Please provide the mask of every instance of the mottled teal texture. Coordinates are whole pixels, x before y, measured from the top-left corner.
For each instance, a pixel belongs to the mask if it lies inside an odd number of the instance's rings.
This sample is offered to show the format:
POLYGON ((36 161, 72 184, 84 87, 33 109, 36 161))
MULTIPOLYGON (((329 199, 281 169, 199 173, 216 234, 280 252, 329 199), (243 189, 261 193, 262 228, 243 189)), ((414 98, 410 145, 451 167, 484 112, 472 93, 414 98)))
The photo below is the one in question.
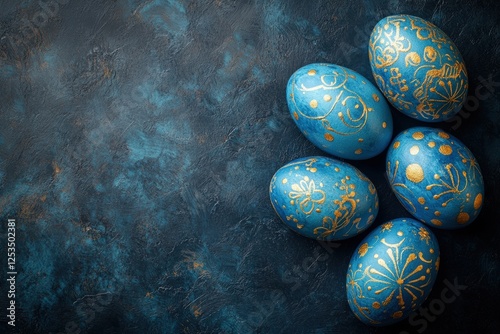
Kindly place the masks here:
MULTIPOLYGON (((498 201, 500 197, 500 58, 499 1, 390 1, 382 0, 314 1, 68 0, 0 1, 0 333, 128 333, 401 333, 495 333, 500 324, 497 306, 500 282, 498 251, 500 227, 492 217, 500 216, 498 201), (348 161, 374 182, 379 198, 379 212, 370 229, 346 241, 321 243, 294 233, 280 221, 269 200, 269 182, 277 169, 295 158, 324 154, 300 132, 289 113, 286 100, 286 83, 295 70, 310 63, 331 63, 353 69, 375 84, 368 59, 368 38, 375 24, 386 15, 406 13, 428 19, 447 32, 461 51, 467 65, 471 97, 458 117, 438 125, 468 146, 481 166, 485 188, 484 208, 473 223, 461 230, 433 229, 441 245, 442 266, 425 308, 446 289, 445 278, 468 287, 433 320, 416 323, 405 321, 382 330, 367 328, 350 310, 346 297, 345 276, 349 260, 364 235, 386 221, 409 215, 393 193, 386 178, 385 151, 370 159, 348 161), (6 322, 7 218, 16 219, 17 289, 16 327, 12 332, 6 322)), ((421 123, 391 108, 395 134, 421 123)))
POLYGON ((403 114, 423 122, 440 122, 451 119, 459 112, 467 99, 468 85, 467 67, 458 48, 450 37, 433 23, 419 17, 411 15, 391 15, 379 21, 373 29, 369 42, 369 51, 370 63, 375 81, 390 103, 403 114))
POLYGON ((390 109, 382 93, 367 79, 355 71, 335 64, 320 63, 306 64, 294 72, 287 83, 286 96, 289 112, 295 123, 308 140, 325 152, 336 157, 352 160, 359 160, 371 158, 384 151, 392 138, 393 122, 390 109))
POLYGON ((287 227, 299 234, 313 239, 330 241, 343 240, 354 237, 370 227, 377 217, 379 205, 377 192, 372 182, 361 172, 351 164, 323 156, 313 156, 296 159, 278 169, 271 180, 269 190, 271 203, 277 214, 287 227))
POLYGON ((480 213, 485 199, 483 175, 479 164, 473 153, 457 138, 438 128, 420 127, 412 127, 398 134, 389 148, 386 159, 388 180, 399 201, 411 215, 432 227, 447 229, 454 229, 466 227, 474 221, 480 213))
POLYGON ((359 320, 370 326, 381 327, 404 321, 408 316, 422 305, 429 295, 435 283, 440 264, 440 250, 437 238, 428 227, 414 219, 408 218, 398 218, 387 222, 373 229, 361 242, 352 256, 348 266, 346 282, 347 298, 350 308, 359 320))

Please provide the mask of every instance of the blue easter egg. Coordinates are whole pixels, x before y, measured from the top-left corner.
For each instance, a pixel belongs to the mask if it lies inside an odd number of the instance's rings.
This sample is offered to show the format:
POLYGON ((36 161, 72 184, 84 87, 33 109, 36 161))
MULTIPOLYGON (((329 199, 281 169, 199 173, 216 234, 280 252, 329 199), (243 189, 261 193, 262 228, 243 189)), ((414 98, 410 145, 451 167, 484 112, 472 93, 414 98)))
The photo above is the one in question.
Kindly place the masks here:
POLYGON ((390 186, 398 199, 408 212, 421 221, 431 226, 444 229, 454 229, 463 227, 473 222, 480 212, 484 202, 484 184, 480 167, 472 152, 457 138, 437 128, 421 127, 414 127, 402 132, 395 137, 387 152, 386 163, 386 172, 390 186))
POLYGON ((322 150, 337 157, 355 160, 367 159, 376 156, 386 149, 392 137, 393 125, 391 112, 388 104, 380 91, 368 80, 359 73, 339 65, 319 63, 313 63, 298 69, 289 79, 286 90, 288 108, 295 123, 309 141, 322 150))
POLYGON ((426 122, 439 122, 449 119, 459 112, 467 97, 468 85, 467 71, 462 57, 458 49, 451 39, 440 29, 433 24, 421 18, 408 15, 394 15, 383 18, 376 24, 371 34, 369 42, 369 59, 375 81, 380 89, 391 104, 397 109, 408 116, 426 122))
POLYGON ((269 191, 271 203, 280 219, 292 230, 306 237, 321 240, 343 240, 354 236, 368 228, 375 219, 378 213, 378 198, 376 189, 372 182, 360 171, 350 164, 330 158, 318 156, 312 156, 293 160, 276 171, 270 183, 269 191))
POLYGON ((353 254, 349 263, 346 280, 347 300, 352 311, 358 319, 366 324, 374 326, 384 326, 400 322, 421 306, 428 296, 434 284, 438 272, 440 260, 439 253, 439 246, 436 238, 430 229, 421 223, 411 218, 399 218, 382 224, 369 233, 361 242, 353 254))

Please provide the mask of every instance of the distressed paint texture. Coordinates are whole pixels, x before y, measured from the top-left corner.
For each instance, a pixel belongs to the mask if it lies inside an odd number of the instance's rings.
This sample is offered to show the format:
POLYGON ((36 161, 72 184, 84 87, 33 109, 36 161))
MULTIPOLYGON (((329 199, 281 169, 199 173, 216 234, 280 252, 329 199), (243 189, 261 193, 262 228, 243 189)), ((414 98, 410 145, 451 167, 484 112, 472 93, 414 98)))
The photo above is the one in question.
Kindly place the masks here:
MULTIPOLYGON (((456 42, 468 68, 473 97, 459 119, 439 125, 462 140, 474 153, 483 170, 486 190, 483 213, 469 228, 459 231, 435 231, 442 251, 442 269, 429 299, 439 298, 446 279, 469 286, 427 327, 427 333, 454 332, 490 333, 500 325, 495 309, 499 290, 498 241, 500 226, 488 217, 497 217, 500 194, 500 103, 498 2, 388 1, 186 1, 162 0, 71 1, 0 1, 0 165, 1 327, 5 329, 6 219, 17 219, 17 313, 15 333, 218 333, 365 333, 368 329, 351 314, 345 295, 345 275, 350 256, 364 235, 333 245, 322 245, 292 233, 279 220, 269 203, 268 186, 273 173, 286 162, 307 155, 322 154, 296 129, 286 107, 285 88, 289 76, 299 67, 312 62, 330 62, 349 67, 371 79, 367 45, 372 26, 385 15, 404 13, 420 16, 436 24, 456 42)), ((352 162, 375 183, 380 197, 380 211, 374 227, 389 219, 408 215, 393 196, 384 175, 384 153, 373 159, 352 162)), ((393 110, 395 133, 419 123, 393 110)), ((422 328, 405 322, 385 330, 415 332, 422 328)))

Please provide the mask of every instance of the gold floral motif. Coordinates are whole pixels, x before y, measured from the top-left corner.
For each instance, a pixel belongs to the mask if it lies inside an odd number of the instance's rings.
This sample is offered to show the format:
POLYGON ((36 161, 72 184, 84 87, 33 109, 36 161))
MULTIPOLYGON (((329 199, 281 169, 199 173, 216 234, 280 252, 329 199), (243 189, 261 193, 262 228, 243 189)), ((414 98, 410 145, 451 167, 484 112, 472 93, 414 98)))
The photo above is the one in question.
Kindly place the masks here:
POLYGON ((314 180, 310 180, 306 175, 303 180, 301 180, 298 185, 296 183, 292 185, 292 191, 289 192, 289 197, 294 200, 299 201, 299 206, 302 212, 308 215, 313 212, 316 204, 323 204, 326 198, 326 195, 324 191, 320 189, 316 189, 316 186, 314 180))
POLYGON ((402 309, 406 307, 403 294, 406 294, 410 296, 413 303, 417 301, 419 297, 423 297, 425 293, 425 288, 431 283, 431 276, 427 277, 423 271, 424 265, 420 264, 410 272, 405 272, 412 261, 419 260, 419 256, 411 251, 412 247, 401 247, 404 243, 405 239, 403 239, 399 242, 394 244, 389 243, 383 238, 381 242, 388 247, 386 252, 391 261, 388 263, 383 259, 378 259, 377 264, 381 267, 377 268, 371 266, 367 267, 364 272, 369 278, 367 283, 373 282, 374 283, 383 284, 382 288, 374 292, 377 295, 385 291, 389 291, 388 295, 382 303, 383 307, 387 305, 395 298, 402 309), (411 253, 407 254, 408 250, 411 253))
MULTIPOLYGON (((435 119, 448 114, 453 111, 456 105, 463 102, 467 93, 467 83, 463 80, 456 80, 462 75, 467 76, 465 65, 457 61, 452 65, 445 63, 440 69, 432 68, 426 72, 424 80, 415 90, 413 95, 419 102, 416 109, 423 118, 428 118, 435 119), (441 106, 437 109, 435 107, 436 103, 441 106), (429 94, 433 92, 433 97, 429 94)), ((416 74, 424 65, 415 71, 416 74)))
POLYGON ((470 181, 475 181, 477 176, 481 181, 482 179, 482 174, 478 163, 476 159, 475 159, 470 151, 466 149, 467 150, 461 151, 463 150, 458 150, 458 155, 462 158, 461 162, 467 165, 468 164, 469 166, 468 173, 470 177, 470 181))
POLYGON ((420 240, 425 240, 427 245, 428 245, 430 239, 430 235, 428 230, 422 227, 421 226, 418 233, 420 237, 420 240))
MULTIPOLYGON (((433 190, 434 188, 441 189, 441 192, 433 195, 433 199, 438 200, 443 196, 447 194, 461 194, 467 187, 468 182, 467 173, 464 171, 460 172, 452 163, 448 163, 445 167, 449 180, 445 180, 437 174, 435 177, 441 183, 430 184, 426 186, 426 190, 433 190)), ((452 196, 441 204, 444 208, 448 203, 456 198, 456 196, 452 196)))
POLYGON ((390 231, 392 229, 393 225, 393 223, 391 222, 386 222, 388 223, 384 223, 382 226, 382 232, 386 231, 390 231))
POLYGON ((374 74, 375 80, 390 102, 401 110, 409 110, 413 108, 414 116, 418 116, 424 119, 436 120, 455 111, 456 106, 464 102, 467 96, 468 85, 467 80, 467 73, 465 65, 460 57, 453 53, 456 48, 442 32, 429 22, 422 20, 416 20, 409 16, 401 16, 397 18, 389 18, 383 26, 377 26, 369 42, 369 55, 372 65, 376 68, 391 73, 387 83, 380 74, 374 74), (408 52, 413 48, 410 40, 401 35, 401 24, 408 19, 411 26, 411 30, 419 40, 432 42, 432 45, 426 45, 421 54, 415 51, 408 52), (409 91, 408 84, 401 74, 399 67, 394 67, 402 54, 405 54, 404 65, 406 69, 414 68, 413 77, 414 79, 411 83, 413 87, 412 96, 417 101, 413 101, 404 93, 409 91), (441 47, 445 44, 449 44, 450 53, 446 53, 441 47), (422 81, 418 79, 420 71, 425 71, 422 81), (444 51, 439 52, 434 46, 444 51))

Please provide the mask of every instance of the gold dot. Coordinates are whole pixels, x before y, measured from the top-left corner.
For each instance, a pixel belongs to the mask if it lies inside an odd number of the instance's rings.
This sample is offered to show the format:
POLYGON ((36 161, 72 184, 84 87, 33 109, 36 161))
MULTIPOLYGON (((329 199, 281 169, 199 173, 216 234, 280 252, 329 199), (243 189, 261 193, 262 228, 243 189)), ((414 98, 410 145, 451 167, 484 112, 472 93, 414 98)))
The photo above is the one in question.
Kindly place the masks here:
POLYGON ((372 289, 371 285, 370 287, 369 285, 367 288, 368 291, 371 291, 372 289))
POLYGON ((309 177, 307 176, 305 176, 304 179, 307 183, 309 181, 309 177))
POLYGON ((374 254, 374 258, 378 258, 380 256, 378 254, 374 254))
POLYGON ((435 211, 434 214, 436 216, 440 216, 441 215, 440 211, 435 211))
POLYGON ((403 312, 401 311, 398 311, 394 312, 392 316, 394 319, 401 318, 403 316, 403 312))
POLYGON ((430 219, 431 223, 437 226, 441 226, 443 225, 441 221, 437 219, 431 219, 431 221, 430 219))
POLYGON ((430 148, 434 148, 436 144, 435 143, 434 141, 429 141, 431 142, 427 142, 429 143, 427 144, 430 148))
POLYGON ((316 70, 312 69, 308 71, 308 75, 313 76, 316 74, 316 70))
POLYGON ((421 132, 416 132, 412 134, 412 137, 416 140, 420 140, 424 138, 424 134, 421 132))
POLYGON ((457 222, 460 224, 464 224, 468 222, 470 218, 468 213, 462 212, 458 214, 457 218, 457 222))
POLYGON ((407 179, 415 183, 417 183, 421 182, 424 178, 424 172, 422 168, 419 164, 414 163, 407 166, 406 171, 406 175, 407 179))
POLYGON ((379 302, 373 302, 372 307, 375 309, 379 309, 381 306, 379 302))
POLYGON ((434 179, 438 180, 440 178, 439 174, 434 174, 434 179))
POLYGON ((340 118, 344 117, 343 116, 342 112, 338 112, 338 117, 340 118))
POLYGON ((443 132, 440 132, 438 133, 439 137, 446 139, 449 139, 450 137, 447 133, 443 132))
POLYGON ((387 123, 385 122, 383 122, 382 125, 383 128, 386 128, 387 127, 387 123))
POLYGON ((380 99, 378 95, 374 93, 373 95, 372 93, 372 98, 373 98, 375 102, 379 102, 380 99))
POLYGON ((453 151, 451 147, 452 146, 446 145, 441 145, 439 148, 439 152, 444 155, 449 155, 453 153, 453 151))
POLYGON ((400 142, 399 141, 396 141, 395 143, 394 141, 393 148, 396 149, 400 146, 400 142))
POLYGON ((318 104, 318 103, 317 101, 313 99, 313 100, 310 101, 310 107, 313 108, 317 108, 318 104))
POLYGON ((362 149, 357 149, 354 153, 358 155, 362 153, 362 149))
POLYGON ((397 234, 399 236, 403 236, 403 232, 402 231, 398 231, 397 234))
POLYGON ((362 142, 365 140, 363 138, 359 138, 358 141, 358 142, 362 142))
POLYGON ((474 202, 474 209, 477 210, 482 206, 483 198, 482 194, 480 193, 475 197, 474 202))
POLYGON ((324 101, 327 102, 331 101, 332 99, 333 98, 329 95, 327 94, 323 96, 324 101))
POLYGON ((413 145, 410 149, 410 153, 411 155, 415 155, 419 153, 419 148, 416 144, 414 147, 413 145))
POLYGON ((286 184, 288 181, 285 177, 282 181, 283 184, 286 184))
POLYGON ((430 248, 429 251, 432 255, 434 253, 434 249, 432 248, 430 248))
POLYGON ((425 205, 425 198, 421 197, 419 197, 418 200, 419 203, 423 205, 424 203, 425 205))
POLYGON ((293 115, 296 120, 300 119, 299 118, 299 116, 297 112, 294 112, 293 115))
POLYGON ((333 169, 337 172, 338 172, 341 170, 337 167, 336 167, 333 169))
POLYGON ((324 137, 327 141, 331 141, 330 142, 334 140, 334 138, 330 133, 326 133, 325 132, 324 137))

